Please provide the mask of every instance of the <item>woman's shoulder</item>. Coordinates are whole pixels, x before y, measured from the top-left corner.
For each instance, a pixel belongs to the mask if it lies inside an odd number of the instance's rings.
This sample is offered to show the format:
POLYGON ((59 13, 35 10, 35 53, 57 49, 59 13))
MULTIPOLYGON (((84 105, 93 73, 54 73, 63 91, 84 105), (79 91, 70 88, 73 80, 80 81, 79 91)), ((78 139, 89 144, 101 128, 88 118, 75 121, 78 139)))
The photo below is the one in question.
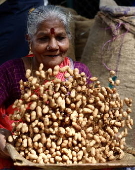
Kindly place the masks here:
POLYGON ((0 79, 2 79, 6 81, 12 81, 16 80, 17 81, 21 79, 24 79, 25 77, 25 69, 24 64, 21 58, 17 58, 19 59, 15 59, 9 60, 4 63, 0 66, 0 79))
POLYGON ((14 59, 8 60, 2 64, 1 63, 0 67, 4 67, 10 65, 10 66, 18 65, 19 62, 21 65, 22 61, 22 58, 16 58, 14 59), (13 65, 11 65, 11 64, 12 64, 13 65))
POLYGON ((79 61, 73 61, 74 65, 74 67, 87 67, 88 68, 85 64, 79 61))
POLYGON ((91 78, 91 74, 89 69, 84 63, 77 61, 73 61, 74 67, 74 68, 78 68, 80 72, 85 72, 85 74, 90 76, 91 78))
POLYGON ((0 70, 2 71, 6 71, 10 70, 10 71, 15 69, 19 69, 19 70, 24 68, 23 62, 21 58, 19 58, 15 59, 9 60, 5 62, 1 65, 0 66, 0 70))
POLYGON ((92 75, 89 69, 85 64, 78 61, 73 61, 74 67, 74 68, 78 68, 80 73, 83 72, 84 72, 86 76, 88 79, 87 80, 88 85, 90 82, 89 78, 93 77, 92 76, 92 75))

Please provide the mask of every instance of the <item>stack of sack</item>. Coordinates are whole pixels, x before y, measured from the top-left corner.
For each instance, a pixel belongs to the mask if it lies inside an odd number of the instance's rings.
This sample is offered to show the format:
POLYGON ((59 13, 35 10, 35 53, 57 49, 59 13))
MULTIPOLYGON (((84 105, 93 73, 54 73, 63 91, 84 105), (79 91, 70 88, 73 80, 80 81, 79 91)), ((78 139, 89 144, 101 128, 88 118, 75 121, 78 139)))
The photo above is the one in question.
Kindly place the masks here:
MULTIPOLYGON (((98 77, 104 86, 108 86, 107 81, 106 82, 110 70, 116 71, 118 79, 120 79, 121 83, 118 90, 120 94, 123 98, 126 96, 132 98, 133 102, 132 110, 133 110, 131 117, 135 119, 134 109, 135 111, 135 53, 135 7, 131 7, 119 6, 112 0, 100 0, 100 10, 97 14, 94 19, 94 23, 90 30, 88 39, 81 57, 81 61, 87 65, 92 73, 92 75, 98 77)), ((127 139, 127 142, 130 146, 135 147, 135 124, 131 130, 127 139)))
POLYGON ((87 18, 80 15, 78 15, 78 14, 75 10, 71 8, 67 8, 63 7, 64 8, 69 12, 72 14, 72 19, 70 25, 70 29, 72 36, 71 40, 70 41, 70 45, 69 49, 67 53, 67 56, 73 59, 74 60, 80 61, 81 59, 82 54, 87 41, 89 36, 90 31, 94 22, 94 18, 92 19, 87 18))

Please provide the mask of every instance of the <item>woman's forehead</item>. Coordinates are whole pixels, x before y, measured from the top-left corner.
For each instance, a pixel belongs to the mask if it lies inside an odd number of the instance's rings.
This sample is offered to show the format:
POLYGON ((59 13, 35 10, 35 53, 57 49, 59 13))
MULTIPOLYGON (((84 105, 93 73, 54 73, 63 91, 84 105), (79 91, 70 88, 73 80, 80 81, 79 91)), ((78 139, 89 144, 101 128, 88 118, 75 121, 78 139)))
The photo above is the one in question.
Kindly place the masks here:
POLYGON ((59 35, 63 36, 67 35, 65 31, 66 30, 62 30, 58 29, 60 30, 54 28, 50 28, 52 29, 45 31, 47 30, 42 31, 44 30, 40 31, 42 30, 36 31, 38 32, 34 35, 39 36, 53 35, 56 36, 54 35, 59 35))
POLYGON ((62 33, 66 33, 66 31, 64 25, 58 20, 52 20, 54 21, 46 20, 48 21, 44 21, 38 26, 37 33, 41 32, 53 34, 60 33, 64 32, 62 33))
POLYGON ((59 28, 57 27, 65 29, 63 24, 60 20, 56 19, 51 20, 53 19, 50 20, 46 20, 42 21, 43 22, 39 24, 39 28, 44 28, 42 27, 47 28, 51 28, 49 29, 54 28, 56 28, 54 27, 59 28))

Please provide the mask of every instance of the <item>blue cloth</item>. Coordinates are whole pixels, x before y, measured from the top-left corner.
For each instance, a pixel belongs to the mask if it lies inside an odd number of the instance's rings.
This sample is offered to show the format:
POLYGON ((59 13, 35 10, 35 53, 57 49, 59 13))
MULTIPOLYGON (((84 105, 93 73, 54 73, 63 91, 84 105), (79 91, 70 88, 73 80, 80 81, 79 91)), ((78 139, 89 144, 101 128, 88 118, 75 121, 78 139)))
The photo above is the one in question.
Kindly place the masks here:
POLYGON ((8 0, 1 4, 0 7, 0 65, 6 61, 15 58, 19 58, 27 55, 29 51, 29 48, 27 40, 26 41, 25 36, 27 32, 27 17, 28 13, 31 8, 39 6, 44 4, 44 0, 8 0))

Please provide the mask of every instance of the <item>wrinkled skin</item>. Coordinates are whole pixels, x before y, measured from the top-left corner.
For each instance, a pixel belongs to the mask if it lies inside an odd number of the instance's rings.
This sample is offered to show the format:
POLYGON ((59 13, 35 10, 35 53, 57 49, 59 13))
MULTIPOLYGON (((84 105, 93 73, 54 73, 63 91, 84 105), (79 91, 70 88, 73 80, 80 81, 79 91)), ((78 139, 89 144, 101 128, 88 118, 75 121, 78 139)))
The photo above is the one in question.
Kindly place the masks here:
POLYGON ((3 158, 9 158, 9 155, 5 147, 6 145, 7 140, 10 135, 12 135, 11 132, 5 129, 0 128, 0 157, 3 158))
POLYGON ((33 37, 28 37, 28 40, 30 43, 31 50, 33 53, 34 54, 33 69, 36 70, 39 68, 40 63, 43 63, 44 65, 44 69, 52 68, 55 66, 60 64, 64 59, 66 55, 66 53, 69 47, 69 39, 67 34, 63 25, 60 21, 56 19, 57 20, 46 20, 41 23, 38 27, 37 31, 33 37))

